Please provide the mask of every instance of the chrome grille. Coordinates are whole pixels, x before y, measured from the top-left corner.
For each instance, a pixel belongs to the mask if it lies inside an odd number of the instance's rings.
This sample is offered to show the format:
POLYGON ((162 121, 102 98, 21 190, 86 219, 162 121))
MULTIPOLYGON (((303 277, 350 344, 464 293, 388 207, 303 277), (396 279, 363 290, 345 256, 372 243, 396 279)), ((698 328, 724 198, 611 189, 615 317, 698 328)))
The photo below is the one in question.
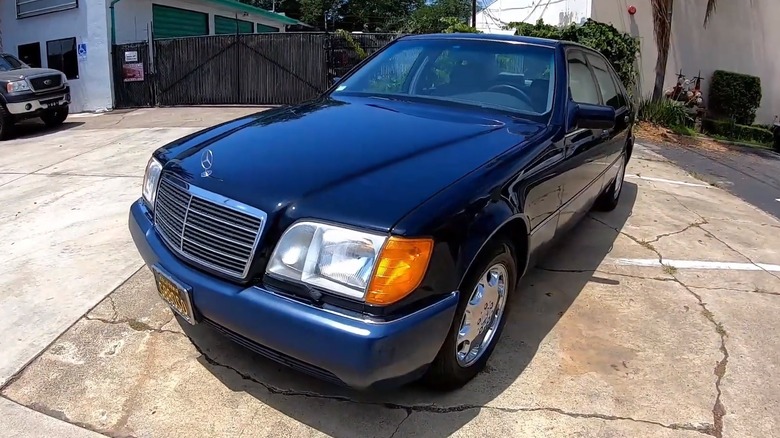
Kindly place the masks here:
POLYGON ((43 91, 60 87, 62 84, 62 77, 59 73, 54 75, 49 75, 33 77, 28 79, 31 86, 34 91, 43 91))
POLYGON ((156 229, 170 247, 186 259, 232 277, 245 279, 267 216, 262 211, 190 185, 170 174, 162 173, 155 201, 154 219, 156 229))

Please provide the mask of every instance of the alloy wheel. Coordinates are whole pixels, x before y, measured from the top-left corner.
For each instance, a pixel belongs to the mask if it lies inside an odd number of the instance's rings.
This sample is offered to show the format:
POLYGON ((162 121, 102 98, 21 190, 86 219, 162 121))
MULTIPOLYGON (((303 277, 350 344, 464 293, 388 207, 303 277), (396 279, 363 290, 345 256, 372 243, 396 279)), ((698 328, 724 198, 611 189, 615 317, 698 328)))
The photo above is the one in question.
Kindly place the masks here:
POLYGON ((471 294, 458 330, 455 345, 457 362, 462 367, 468 367, 477 361, 493 342, 504 312, 507 295, 507 283, 508 279, 507 268, 502 264, 496 264, 491 266, 481 275, 480 279, 471 294))

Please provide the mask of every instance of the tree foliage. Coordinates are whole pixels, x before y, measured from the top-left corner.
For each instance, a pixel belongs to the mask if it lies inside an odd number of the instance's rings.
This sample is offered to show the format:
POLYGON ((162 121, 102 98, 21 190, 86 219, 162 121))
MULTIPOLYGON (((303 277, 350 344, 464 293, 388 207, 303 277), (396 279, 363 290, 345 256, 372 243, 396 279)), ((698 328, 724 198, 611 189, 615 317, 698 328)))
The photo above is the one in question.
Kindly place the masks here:
POLYGON ((573 24, 563 27, 558 27, 546 24, 540 19, 536 24, 522 23, 510 23, 507 27, 515 30, 515 35, 520 35, 570 41, 578 43, 599 51, 609 60, 627 89, 630 93, 635 89, 638 75, 635 61, 639 50, 639 40, 626 33, 621 33, 614 26, 588 19, 583 25, 573 24))
POLYGON ((471 10, 471 0, 240 0, 245 3, 268 10, 273 10, 308 24, 319 30, 328 30, 343 29, 349 31, 378 32, 434 33, 449 31, 464 32, 476 31, 467 25, 471 10))
POLYGON ((434 0, 432 3, 425 4, 414 11, 411 15, 407 23, 402 27, 402 31, 409 33, 440 33, 452 26, 453 20, 464 24, 468 22, 471 9, 471 4, 470 0, 434 0))
POLYGON ((482 33, 482 32, 458 19, 454 17, 447 17, 440 20, 442 23, 448 26, 441 31, 444 33, 482 33))
POLYGON ((341 27, 348 29, 369 32, 394 32, 402 28, 404 24, 417 10, 425 5, 424 0, 349 0, 343 11, 341 27))

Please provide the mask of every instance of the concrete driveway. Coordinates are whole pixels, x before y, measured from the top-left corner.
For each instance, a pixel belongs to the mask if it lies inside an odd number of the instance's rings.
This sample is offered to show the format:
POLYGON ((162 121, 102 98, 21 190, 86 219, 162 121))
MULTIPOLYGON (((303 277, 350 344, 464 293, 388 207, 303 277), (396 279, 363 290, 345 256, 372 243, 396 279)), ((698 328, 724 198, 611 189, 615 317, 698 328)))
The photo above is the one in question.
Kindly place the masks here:
POLYGON ((698 180, 641 145, 636 148, 619 209, 609 214, 593 213, 525 279, 513 296, 508 324, 488 368, 464 389, 448 394, 431 393, 415 385, 387 393, 357 393, 325 384, 257 357, 203 326, 182 327, 157 297, 150 272, 141 266, 126 230, 126 210, 131 200, 138 197, 141 171, 151 150, 190 128, 123 128, 130 115, 115 126, 89 127, 91 121, 66 131, 0 145, 0 173, 18 168, 25 176, 7 177, 0 194, 5 209, 0 231, 14 238, 3 241, 2 288, 0 295, 0 368, 7 383, 0 388, 0 424, 13 435, 41 436, 19 419, 35 410, 42 431, 78 425, 56 436, 89 436, 89 431, 121 437, 226 436, 378 436, 560 436, 777 437, 780 429, 780 340, 774 335, 780 327, 780 244, 778 220, 722 190, 698 180), (75 152, 53 158, 59 143, 75 152))
MULTIPOLYGON (((128 204, 139 196, 144 168, 151 152, 164 143, 208 126, 258 110, 245 108, 208 108, 198 110, 176 109, 127 111, 93 117, 74 115, 57 131, 46 130, 41 123, 30 122, 20 126, 20 138, 0 143, 0 236, 0 330, 0 387, 4 384, 72 324, 143 265, 127 230, 128 204)), ((0 427, 5 419, 0 409, 0 427)))

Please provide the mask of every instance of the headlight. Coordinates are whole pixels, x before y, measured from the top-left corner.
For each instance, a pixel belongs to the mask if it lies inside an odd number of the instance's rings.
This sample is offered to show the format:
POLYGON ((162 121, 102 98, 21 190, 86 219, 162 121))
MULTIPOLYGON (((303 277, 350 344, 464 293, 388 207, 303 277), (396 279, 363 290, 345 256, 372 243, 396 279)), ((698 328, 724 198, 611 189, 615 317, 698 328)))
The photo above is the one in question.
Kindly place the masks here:
POLYGON ((20 80, 18 81, 9 82, 6 86, 7 92, 9 93, 26 91, 30 91, 30 88, 26 80, 20 80))
POLYGON ((283 234, 270 259, 267 270, 270 275, 300 282, 344 296, 361 300, 371 304, 387 305, 397 301, 406 296, 419 286, 425 274, 434 244, 431 239, 408 239, 354 230, 316 222, 300 222, 293 225, 283 234))
POLYGON ((155 158, 151 158, 147 165, 142 186, 142 193, 143 197, 146 202, 148 207, 153 210, 158 185, 162 168, 162 166, 155 158))

